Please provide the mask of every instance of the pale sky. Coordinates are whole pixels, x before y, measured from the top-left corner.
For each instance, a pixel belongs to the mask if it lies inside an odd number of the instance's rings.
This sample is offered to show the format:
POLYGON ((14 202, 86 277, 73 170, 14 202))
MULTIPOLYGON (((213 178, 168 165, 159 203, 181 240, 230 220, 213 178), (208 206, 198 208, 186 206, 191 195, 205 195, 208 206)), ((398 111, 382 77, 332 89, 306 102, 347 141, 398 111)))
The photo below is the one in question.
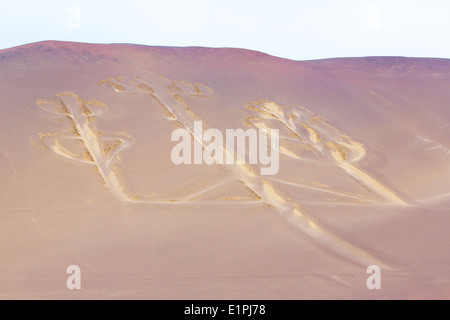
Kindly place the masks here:
POLYGON ((236 47, 251 49, 286 58, 300 60, 340 57, 371 56, 398 56, 450 58, 450 0, 444 0, 238 0, 41 0, 0 0, 0 49, 45 40, 59 40, 96 43, 133 43, 149 45, 174 46, 236 47))

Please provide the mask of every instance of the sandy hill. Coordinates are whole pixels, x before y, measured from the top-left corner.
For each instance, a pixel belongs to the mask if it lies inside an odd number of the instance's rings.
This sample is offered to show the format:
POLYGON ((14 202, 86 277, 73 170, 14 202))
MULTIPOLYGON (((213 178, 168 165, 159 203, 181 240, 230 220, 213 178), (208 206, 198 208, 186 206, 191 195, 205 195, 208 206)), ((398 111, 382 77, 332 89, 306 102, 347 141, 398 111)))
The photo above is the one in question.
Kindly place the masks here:
POLYGON ((450 232, 450 60, 391 57, 348 58, 311 61, 291 61, 248 50, 230 49, 152 47, 116 44, 109 45, 55 42, 41 42, 0 51, 0 240, 0 298, 197 298, 208 299, 391 298, 449 298, 450 232), (279 129, 279 172, 272 176, 260 175, 261 165, 173 165, 171 133, 178 128, 192 130, 195 121, 202 121, 204 129, 279 129), (366 267, 376 264, 383 270, 383 290, 370 292, 366 287, 366 267), (82 270, 83 290, 74 292, 66 289, 66 267, 77 264, 82 270))

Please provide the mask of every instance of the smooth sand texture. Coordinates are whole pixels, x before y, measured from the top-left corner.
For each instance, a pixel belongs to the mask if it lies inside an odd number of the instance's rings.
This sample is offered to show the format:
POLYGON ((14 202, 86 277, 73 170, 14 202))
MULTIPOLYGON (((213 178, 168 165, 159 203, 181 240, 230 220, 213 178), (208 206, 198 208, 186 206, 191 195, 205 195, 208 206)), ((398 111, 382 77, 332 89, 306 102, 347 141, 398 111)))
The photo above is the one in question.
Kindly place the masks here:
MULTIPOLYGON (((261 53, 235 49, 177 48, 44 42, 0 51, 0 175, 1 179, 0 226, 0 298, 51 298, 236 299, 374 298, 450 298, 450 89, 450 61, 442 59, 362 58, 298 62, 271 57, 261 53), (189 129, 199 146, 203 142, 194 132, 194 121, 202 121, 204 129, 279 129, 280 142, 280 170, 276 176, 261 176, 261 165, 174 165, 170 157, 172 148, 171 133, 178 128, 189 129), (77 264, 82 270, 82 291, 69 291, 66 287, 66 267, 77 264), (382 290, 368 291, 366 268, 374 263, 382 268, 382 290)), ((233 151, 224 147, 225 158, 233 151)))

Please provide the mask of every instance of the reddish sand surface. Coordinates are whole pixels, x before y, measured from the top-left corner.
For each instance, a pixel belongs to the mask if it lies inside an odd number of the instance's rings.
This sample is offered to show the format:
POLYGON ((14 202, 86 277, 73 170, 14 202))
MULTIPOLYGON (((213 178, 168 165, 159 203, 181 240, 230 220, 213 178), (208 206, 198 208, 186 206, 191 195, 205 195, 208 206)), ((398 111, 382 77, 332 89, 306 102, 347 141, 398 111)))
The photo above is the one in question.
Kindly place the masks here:
POLYGON ((354 58, 311 61, 292 61, 242 49, 179 48, 49 42, 42 42, 0 51, 0 299, 369 299, 450 299, 450 61, 445 59, 424 59, 393 57, 354 58), (274 176, 261 176, 260 165, 173 165, 171 133, 177 128, 192 129, 194 121, 202 121, 204 129, 268 128, 280 130, 280 171, 274 176), (71 265, 80 266, 82 290, 68 290, 66 268, 71 265), (369 290, 366 285, 368 266, 381 267, 381 290, 369 290))

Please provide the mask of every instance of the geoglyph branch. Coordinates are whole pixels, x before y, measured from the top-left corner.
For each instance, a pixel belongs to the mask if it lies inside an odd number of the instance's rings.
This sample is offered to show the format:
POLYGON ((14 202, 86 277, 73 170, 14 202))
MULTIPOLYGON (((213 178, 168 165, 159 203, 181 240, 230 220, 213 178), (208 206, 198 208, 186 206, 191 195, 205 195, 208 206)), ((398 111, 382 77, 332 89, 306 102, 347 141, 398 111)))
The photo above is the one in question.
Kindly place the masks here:
POLYGON ((66 117, 70 123, 72 128, 65 132, 49 133, 40 133, 39 135, 42 142, 51 150, 59 155, 69 159, 93 165, 101 176, 103 184, 118 198, 125 201, 129 200, 124 191, 113 169, 113 162, 117 155, 127 147, 128 143, 124 137, 105 136, 105 137, 100 136, 95 124, 95 117, 100 114, 106 105, 98 101, 91 100, 85 101, 75 94, 71 93, 62 93, 57 95, 57 99, 52 101, 38 100, 36 103, 41 109, 59 116, 66 117))
MULTIPOLYGON (((255 112, 257 116, 247 117, 247 123, 250 123, 259 128, 263 128, 267 127, 263 120, 270 120, 275 122, 288 129, 294 137, 298 139, 300 143, 305 143, 323 157, 325 161, 333 163, 352 177, 364 184, 367 187, 380 195, 390 203, 396 205, 406 205, 408 204, 377 180, 353 164, 364 157, 366 152, 364 146, 360 143, 355 141, 327 123, 320 117, 315 117, 311 111, 304 107, 299 107, 298 110, 291 110, 291 108, 286 106, 281 106, 271 101, 259 100, 249 104, 247 108, 255 112)), ((295 153, 285 148, 280 150, 286 155, 302 160, 300 157, 296 157, 295 153)))

